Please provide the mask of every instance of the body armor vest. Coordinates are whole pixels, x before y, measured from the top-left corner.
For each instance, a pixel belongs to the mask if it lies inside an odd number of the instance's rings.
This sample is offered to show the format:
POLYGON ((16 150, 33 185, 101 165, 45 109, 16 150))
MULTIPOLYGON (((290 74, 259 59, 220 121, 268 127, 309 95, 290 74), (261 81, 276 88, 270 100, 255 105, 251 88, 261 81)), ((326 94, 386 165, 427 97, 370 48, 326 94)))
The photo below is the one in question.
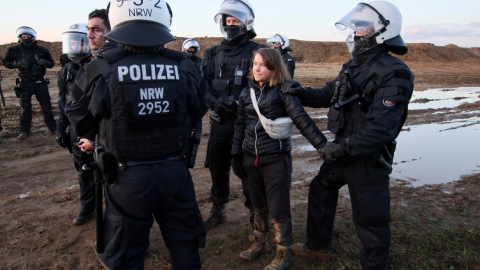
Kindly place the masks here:
POLYGON ((28 46, 18 45, 18 53, 16 57, 17 62, 21 61, 25 61, 29 63, 29 65, 26 69, 22 68, 17 69, 19 70, 18 76, 23 79, 43 79, 46 73, 46 67, 37 64, 37 59, 43 59, 43 52, 41 48, 36 45, 28 46))
POLYGON ((111 116, 107 119, 102 119, 99 129, 99 144, 105 147, 106 151, 115 156, 119 162, 161 160, 184 156, 186 151, 187 135, 189 129, 185 90, 187 86, 183 57, 180 52, 178 60, 161 54, 156 55, 148 54, 127 54, 120 48, 107 51, 91 64, 96 63, 108 86, 111 102, 111 116))
POLYGON ((80 66, 79 65, 72 62, 67 62, 62 70, 63 74, 62 73, 62 78, 67 88, 67 90, 65 94, 65 104, 69 104, 73 99, 73 97, 71 91, 75 81, 75 79, 80 68, 80 66))
POLYGON ((251 61, 253 52, 260 46, 256 43, 249 41, 244 48, 238 49, 231 53, 222 49, 222 45, 217 46, 213 52, 216 54, 213 56, 215 64, 215 77, 212 81, 212 88, 214 91, 216 97, 220 99, 229 97, 230 96, 235 96, 234 100, 237 100, 239 95, 244 87, 248 85, 248 77, 251 67, 251 61))
MULTIPOLYGON (((394 57, 383 57, 374 62, 364 64, 351 69, 349 67, 351 62, 346 63, 336 83, 336 87, 335 94, 332 100, 334 104, 340 104, 358 94, 358 98, 340 108, 330 107, 328 114, 328 129, 335 134, 337 139, 349 137, 350 135, 360 131, 365 125, 367 112, 370 106, 373 102, 374 97, 383 80, 388 79, 387 76, 393 76, 406 79, 401 81, 405 85, 399 85, 395 89, 396 93, 390 93, 391 96, 397 96, 395 102, 408 102, 412 94, 406 89, 412 89, 410 76, 413 76, 408 67, 400 60, 394 57), (351 76, 349 80, 348 76, 351 76)), ((407 116, 407 112, 405 110, 401 127, 407 116)))

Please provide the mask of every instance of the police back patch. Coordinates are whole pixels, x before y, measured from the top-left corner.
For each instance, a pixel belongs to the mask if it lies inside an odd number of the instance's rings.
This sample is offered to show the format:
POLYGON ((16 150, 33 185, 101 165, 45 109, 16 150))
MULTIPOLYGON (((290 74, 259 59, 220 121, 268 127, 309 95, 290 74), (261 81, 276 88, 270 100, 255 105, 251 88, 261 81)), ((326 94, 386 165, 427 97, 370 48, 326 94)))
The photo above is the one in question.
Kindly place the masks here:
POLYGON ((388 107, 391 107, 395 105, 396 104, 395 102, 390 100, 384 99, 383 102, 384 105, 388 107))

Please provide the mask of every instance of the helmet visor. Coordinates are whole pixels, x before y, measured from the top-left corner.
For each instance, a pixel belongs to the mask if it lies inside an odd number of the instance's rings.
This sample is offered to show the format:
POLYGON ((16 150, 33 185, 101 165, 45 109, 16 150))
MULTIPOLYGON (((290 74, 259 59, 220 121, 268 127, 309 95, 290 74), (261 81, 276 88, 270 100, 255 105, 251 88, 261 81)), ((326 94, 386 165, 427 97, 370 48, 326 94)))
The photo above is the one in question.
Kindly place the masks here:
POLYGON ((335 24, 337 28, 343 34, 347 36, 351 35, 352 33, 357 36, 371 36, 376 33, 380 32, 385 26, 379 16, 378 13, 367 5, 360 3, 356 7, 340 20, 335 24))
POLYGON ((90 45, 88 40, 87 35, 78 33, 64 33, 62 36, 62 49, 63 53, 68 54, 88 54, 90 51, 90 45))
POLYGON ((241 21, 245 27, 250 31, 253 27, 253 23, 254 17, 253 11, 246 4, 241 1, 235 0, 225 0, 222 4, 218 12, 214 18, 215 22, 220 24, 224 26, 226 25, 225 18, 228 16, 234 17, 241 21))

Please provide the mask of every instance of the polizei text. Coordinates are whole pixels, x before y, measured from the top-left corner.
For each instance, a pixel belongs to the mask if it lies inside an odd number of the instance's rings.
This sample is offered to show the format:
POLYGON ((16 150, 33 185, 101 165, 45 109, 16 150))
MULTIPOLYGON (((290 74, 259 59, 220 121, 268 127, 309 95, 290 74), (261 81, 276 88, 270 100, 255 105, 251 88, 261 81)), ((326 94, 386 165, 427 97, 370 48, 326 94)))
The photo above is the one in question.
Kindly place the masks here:
POLYGON ((151 64, 147 65, 145 64, 139 65, 135 65, 125 66, 118 66, 118 76, 119 82, 140 81, 148 81, 171 80, 179 80, 179 75, 178 66, 176 65, 151 64))

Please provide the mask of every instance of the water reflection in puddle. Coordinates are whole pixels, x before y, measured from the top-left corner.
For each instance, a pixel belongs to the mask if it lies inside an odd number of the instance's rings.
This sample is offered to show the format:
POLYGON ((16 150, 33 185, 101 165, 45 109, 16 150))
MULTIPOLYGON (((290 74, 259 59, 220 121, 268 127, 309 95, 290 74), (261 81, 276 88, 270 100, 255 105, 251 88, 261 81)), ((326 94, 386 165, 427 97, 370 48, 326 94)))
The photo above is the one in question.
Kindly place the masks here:
POLYGON ((401 132, 397 139, 398 145, 397 149, 395 153, 393 171, 391 175, 392 178, 409 180, 413 186, 418 186, 428 184, 437 184, 460 180, 460 176, 480 172, 480 142, 479 138, 480 122, 480 117, 472 117, 472 118, 453 121, 446 123, 438 123, 404 127, 410 129, 401 132))
MULTIPOLYGON (((412 126, 405 126, 397 139, 398 147, 395 153, 393 171, 391 175, 392 178, 408 180, 414 186, 419 186, 427 184, 439 184, 459 180, 461 176, 480 172, 480 142, 479 138, 480 122, 479 111, 474 111, 469 118, 436 123, 412 126)), ((409 106, 409 110, 447 108, 454 108, 464 103, 472 103, 479 100, 480 87, 461 87, 453 89, 432 89, 424 91, 415 91, 412 97, 412 102, 409 106), (416 100, 429 101, 425 103, 416 103, 416 100)))

